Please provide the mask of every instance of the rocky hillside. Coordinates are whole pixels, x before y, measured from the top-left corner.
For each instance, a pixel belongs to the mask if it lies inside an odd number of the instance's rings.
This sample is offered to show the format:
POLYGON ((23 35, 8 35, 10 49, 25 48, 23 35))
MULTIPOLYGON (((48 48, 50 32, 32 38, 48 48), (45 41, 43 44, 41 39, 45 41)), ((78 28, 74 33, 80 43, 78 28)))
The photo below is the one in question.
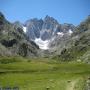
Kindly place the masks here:
MULTIPOLYGON (((73 33, 69 39, 65 41, 64 45, 63 43, 64 46, 60 53, 57 53, 59 54, 54 57, 54 58, 58 58, 56 59, 65 61, 67 60, 68 61, 75 60, 79 61, 83 61, 87 62, 90 61, 90 16, 88 16, 86 20, 80 23, 80 25, 78 25, 73 33)), ((59 46, 57 51, 56 52, 61 49, 60 48, 61 46, 63 46, 59 44, 58 46, 59 46)))
POLYGON ((28 39, 26 35, 23 31, 24 30, 20 27, 21 26, 15 23, 13 24, 7 21, 2 13, 0 13, 0 56, 13 56, 11 55, 16 56, 18 55, 26 57, 28 56, 32 57, 33 56, 37 56, 37 52, 39 48, 33 41, 28 40, 28 39))

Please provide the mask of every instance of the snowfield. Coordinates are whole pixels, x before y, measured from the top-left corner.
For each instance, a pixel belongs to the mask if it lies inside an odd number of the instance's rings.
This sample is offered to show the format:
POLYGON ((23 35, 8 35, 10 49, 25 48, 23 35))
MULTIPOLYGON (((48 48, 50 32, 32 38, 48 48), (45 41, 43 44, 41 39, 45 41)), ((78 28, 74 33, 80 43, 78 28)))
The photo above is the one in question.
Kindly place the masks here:
POLYGON ((50 48, 48 46, 49 44, 49 40, 45 40, 44 42, 41 38, 36 38, 34 42, 38 45, 40 49, 46 50, 50 48))
POLYGON ((27 28, 23 26, 23 30, 26 34, 27 28))

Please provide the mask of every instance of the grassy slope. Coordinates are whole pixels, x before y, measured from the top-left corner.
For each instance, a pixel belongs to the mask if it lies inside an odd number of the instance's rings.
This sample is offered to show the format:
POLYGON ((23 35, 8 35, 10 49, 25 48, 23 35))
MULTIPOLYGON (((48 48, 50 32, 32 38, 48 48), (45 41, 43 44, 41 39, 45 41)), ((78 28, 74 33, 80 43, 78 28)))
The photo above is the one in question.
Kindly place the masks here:
POLYGON ((66 63, 58 63, 55 61, 49 61, 48 59, 44 60, 40 59, 42 60, 30 60, 30 62, 29 63, 27 59, 25 62, 25 60, 23 61, 4 64, 0 64, 0 86, 5 87, 3 86, 8 86, 12 87, 17 86, 21 89, 19 90, 47 90, 49 89, 45 89, 48 87, 50 88, 49 90, 84 90, 84 82, 85 84, 84 80, 90 75, 90 66, 89 64, 79 63, 72 63, 74 62, 66 63), (70 81, 70 82, 67 81, 71 80, 70 81))

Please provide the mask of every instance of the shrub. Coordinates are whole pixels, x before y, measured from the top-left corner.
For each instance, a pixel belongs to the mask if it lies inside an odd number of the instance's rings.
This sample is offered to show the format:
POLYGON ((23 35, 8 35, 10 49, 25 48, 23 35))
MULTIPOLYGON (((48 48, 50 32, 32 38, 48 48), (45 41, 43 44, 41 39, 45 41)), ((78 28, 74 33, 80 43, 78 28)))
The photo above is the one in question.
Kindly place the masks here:
POLYGON ((0 57, 0 63, 2 64, 6 64, 10 63, 19 62, 23 61, 24 59, 20 57, 0 57))

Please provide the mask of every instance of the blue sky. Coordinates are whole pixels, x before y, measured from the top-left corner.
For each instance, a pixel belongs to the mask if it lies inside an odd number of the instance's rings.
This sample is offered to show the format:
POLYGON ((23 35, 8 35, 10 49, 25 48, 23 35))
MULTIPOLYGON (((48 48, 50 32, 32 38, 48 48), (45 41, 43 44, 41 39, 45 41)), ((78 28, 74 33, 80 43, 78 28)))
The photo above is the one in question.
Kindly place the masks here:
POLYGON ((0 11, 3 12, 7 19, 12 22, 19 20, 20 22, 24 22, 29 19, 34 18, 43 18, 47 15, 51 16, 58 20, 60 24, 61 23, 72 23, 76 25, 77 25, 89 15, 90 15, 90 0, 0 0, 0 11))

